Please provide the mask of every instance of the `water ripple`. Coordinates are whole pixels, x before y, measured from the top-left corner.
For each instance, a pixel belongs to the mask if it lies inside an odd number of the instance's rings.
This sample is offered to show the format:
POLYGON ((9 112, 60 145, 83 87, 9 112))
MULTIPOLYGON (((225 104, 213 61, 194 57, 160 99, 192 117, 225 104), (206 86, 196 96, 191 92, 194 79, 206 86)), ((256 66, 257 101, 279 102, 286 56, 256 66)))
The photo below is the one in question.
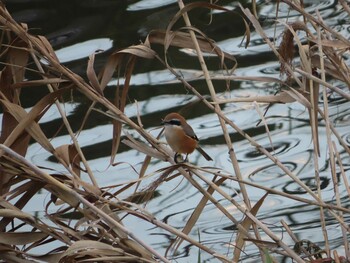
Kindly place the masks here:
MULTIPOLYGON (((282 140, 274 140, 271 145, 269 142, 265 142, 267 143, 261 145, 264 149, 274 155, 280 155, 286 153, 300 144, 301 140, 298 138, 296 138, 289 137, 282 140)), ((258 149, 251 147, 249 147, 249 148, 238 153, 238 160, 241 162, 248 162, 266 158, 265 154, 258 150, 258 149)))

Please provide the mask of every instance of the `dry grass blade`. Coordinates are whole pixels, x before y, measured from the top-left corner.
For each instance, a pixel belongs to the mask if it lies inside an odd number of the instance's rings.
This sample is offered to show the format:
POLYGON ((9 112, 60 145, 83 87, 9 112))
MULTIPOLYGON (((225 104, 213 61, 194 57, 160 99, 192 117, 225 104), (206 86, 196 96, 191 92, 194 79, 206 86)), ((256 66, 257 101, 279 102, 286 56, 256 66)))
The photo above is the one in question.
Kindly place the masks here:
POLYGON ((345 0, 341 0, 339 1, 344 9, 344 11, 345 9, 347 13, 350 14, 350 8, 348 4, 345 0))
MULTIPOLYGON (((102 219, 110 226, 113 228, 115 227, 119 229, 121 231, 126 234, 142 246, 150 253, 157 256, 160 259, 165 262, 169 262, 168 260, 155 250, 147 245, 144 241, 139 238, 126 228, 119 222, 117 221, 112 217, 103 211, 99 209, 87 200, 81 196, 76 193, 72 194, 78 199, 92 211, 102 219)), ((123 240, 124 244, 125 242, 129 244, 131 243, 127 240, 123 240)))
MULTIPOLYGON (((24 78, 27 67, 29 56, 29 52, 24 48, 26 48, 26 44, 22 41, 18 39, 12 43, 8 53, 9 58, 8 61, 11 72, 12 79, 13 83, 15 83, 22 82, 24 78)), ((13 102, 18 103, 19 99, 19 93, 18 90, 15 94, 15 98, 13 102)))
POLYGON ((296 3, 296 2, 289 0, 281 0, 285 3, 291 8, 296 11, 298 12, 310 21, 315 23, 322 28, 328 32, 332 33, 338 39, 344 42, 345 43, 350 43, 350 41, 340 33, 335 31, 331 27, 327 26, 324 22, 306 11, 303 7, 297 4, 296 3))
POLYGON ((350 95, 342 90, 318 78, 300 69, 296 68, 295 71, 301 74, 309 79, 319 83, 320 84, 328 88, 337 93, 345 99, 350 100, 350 95))
MULTIPOLYGON (((49 152, 53 152, 54 148, 49 141, 46 136, 41 129, 39 125, 35 122, 32 122, 27 124, 29 125, 24 127, 27 132, 44 148, 49 152)), ((3 99, 1 99, 0 102, 6 109, 17 121, 17 122, 21 122, 24 120, 23 124, 27 122, 25 121, 29 119, 28 116, 27 112, 20 106, 16 104, 14 104, 3 99)))
POLYGON ((35 221, 35 218, 31 215, 23 212, 19 210, 15 210, 3 208, 1 209, 0 210, 0 216, 3 217, 8 217, 13 218, 24 219, 32 221, 35 221))
MULTIPOLYGON (((203 211, 206 205, 209 200, 206 196, 203 196, 201 200, 198 204, 195 209, 192 213, 190 217, 182 231, 184 234, 188 235, 195 225, 203 211)), ((178 237, 174 240, 173 244, 174 248, 174 252, 175 254, 177 250, 180 246, 183 240, 178 237)), ((218 186, 219 186, 227 179, 223 178, 219 178, 216 182, 214 177, 214 183, 218 186)), ((208 195, 213 195, 213 194, 215 190, 210 186, 207 190, 208 195)))
MULTIPOLYGON (((120 88, 118 85, 116 92, 114 100, 116 107, 123 113, 126 104, 128 91, 130 86, 130 81, 135 64, 136 60, 137 52, 133 49, 128 51, 124 49, 119 55, 122 60, 124 52, 127 54, 131 54, 128 60, 127 66, 125 74, 125 78, 124 85, 120 94, 120 88)), ((113 164, 116 155, 119 147, 121 136, 122 122, 114 120, 112 122, 113 126, 113 139, 111 155, 111 164, 113 164)), ((141 50, 143 50, 142 48, 143 46, 146 50, 150 49, 145 46, 139 45, 141 50)), ((135 50, 139 50, 138 48, 135 50)))
POLYGON ((109 57, 105 65, 101 71, 100 72, 98 77, 100 80, 100 86, 103 91, 112 78, 117 68, 119 63, 121 62, 118 56, 114 55, 113 56, 109 56, 109 57))
MULTIPOLYGON (((243 251, 243 247, 245 243, 245 240, 246 234, 239 230, 235 241, 234 257, 233 260, 234 262, 238 262, 240 257, 241 252, 243 251)), ((256 216, 260 208, 268 194, 267 192, 262 198, 260 198, 258 202, 254 205, 250 211, 252 215, 256 216)), ((239 224, 245 229, 247 233, 254 222, 249 218, 251 217, 246 216, 245 219, 239 224)))
POLYGON ((254 103, 252 102, 263 103, 283 103, 283 104, 287 103, 291 103, 296 101, 296 99, 294 98, 289 94, 285 91, 281 91, 279 94, 275 95, 259 96, 238 98, 224 99, 220 99, 216 102, 214 103, 221 104, 227 103, 242 102, 249 102, 254 103))
POLYGON ((2 244, 13 245, 23 245, 35 242, 44 239, 48 236, 48 234, 40 232, 19 232, 13 233, 7 232, 9 233, 0 233, 0 237, 1 241, 2 244))
POLYGON ((4 262, 22 263, 27 263, 32 262, 27 260, 26 259, 22 259, 21 256, 22 253, 18 251, 10 251, 10 252, 8 251, 12 249, 8 247, 1 246, 0 249, 1 251, 5 251, 0 254, 0 258, 4 260, 4 262))
POLYGON ((319 124, 318 121, 318 109, 319 89, 319 84, 315 83, 310 80, 306 83, 308 83, 307 87, 307 91, 310 91, 310 96, 311 108, 309 109, 310 123, 311 128, 312 132, 312 138, 314 142, 315 151, 317 152, 318 156, 320 156, 319 136, 318 131, 319 124))
MULTIPOLYGON (((16 184, 18 181, 15 176, 12 176, 11 181, 10 179, 8 187, 9 189, 12 185, 16 185, 16 187, 12 190, 6 194, 7 200, 9 201, 16 200, 15 205, 14 203, 15 207, 19 209, 14 211, 18 211, 20 209, 22 209, 30 202, 34 195, 38 193, 46 184, 42 182, 36 181, 29 181, 18 186, 16 184)), ((0 225, 0 229, 5 229, 5 228, 13 219, 4 217, 1 221, 0 225)), ((6 169, 4 169, 4 164, 0 167, 6 172, 12 168, 6 169)), ((15 174, 18 175, 18 173, 15 174)))
POLYGON ((120 256, 124 255, 124 254, 123 250, 114 247, 110 245, 95 241, 86 240, 82 240, 76 242, 67 249, 61 256, 59 262, 75 261, 81 259, 85 258, 86 256, 94 258, 97 258, 103 256, 115 256, 119 255, 120 256))
MULTIPOLYGON (((327 57, 323 59, 324 66, 323 64, 323 66, 324 70, 327 75, 327 76, 331 76, 332 78, 337 79, 344 82, 348 82, 348 79, 346 75, 344 75, 343 70, 339 71, 339 67, 336 66, 334 62, 330 60, 327 57)), ((320 62, 321 60, 319 54, 315 53, 317 54, 312 54, 311 58, 311 62, 314 67, 320 69, 321 69, 321 65, 320 62)), ((313 78, 318 80, 315 81, 321 82, 322 80, 315 77, 313 78)), ((332 86, 326 82, 326 86, 332 86)), ((302 75, 307 75, 310 73, 305 73, 302 75)), ((347 95, 349 95, 347 93, 343 93, 347 95)), ((300 69, 294 69, 297 70, 302 70, 300 69)))
POLYGON ((265 118, 259 107, 259 105, 254 101, 253 103, 257 112, 258 113, 260 118, 260 123, 261 121, 264 125, 266 132, 267 135, 269 139, 270 145, 272 150, 275 151, 273 144, 272 137, 271 139, 271 134, 269 129, 265 118))
MULTIPOLYGON (((25 73, 27 68, 28 59, 29 55, 24 42, 17 38, 11 40, 11 45, 5 48, 6 60, 6 64, 2 70, 0 76, 0 87, 1 97, 5 100, 7 100, 16 104, 20 104, 20 92, 21 90, 14 87, 16 84, 23 82, 25 73)), ((3 143, 16 127, 18 123, 15 118, 10 112, 3 110, 4 113, 2 122, 0 142, 3 143)), ((12 146, 15 151, 23 155, 26 153, 29 142, 30 137, 26 134, 20 134, 21 138, 15 143, 12 146)), ((1 182, 6 183, 8 175, 1 175, 1 182)))
POLYGON ((42 98, 31 110, 28 114, 19 106, 17 106, 6 101, 2 102, 9 107, 12 107, 14 112, 13 113, 9 110, 8 112, 17 120, 18 124, 13 130, 7 137, 3 143, 11 148, 14 143, 21 144, 22 148, 20 152, 21 152, 23 156, 28 145, 24 143, 23 138, 23 132, 26 130, 31 137, 36 138, 40 137, 46 147, 51 150, 51 146, 49 142, 45 140, 46 136, 41 132, 40 128, 37 123, 43 115, 56 100, 67 90, 65 89, 60 89, 60 90, 50 93, 42 98), (19 115, 16 118, 15 114, 19 115), (34 135, 39 137, 33 137, 34 135), (19 113, 14 113, 17 111, 19 113), (32 126, 32 129, 29 128, 32 126))
POLYGON ((18 161, 25 167, 22 167, 28 171, 26 172, 32 173, 33 176, 40 178, 48 183, 52 187, 52 191, 60 198, 72 206, 75 207, 79 204, 79 202, 75 196, 75 195, 72 190, 62 183, 52 177, 48 174, 41 170, 37 167, 29 162, 22 156, 19 155, 4 145, 0 144, 0 149, 18 161))
POLYGON ((20 82, 18 82, 12 85, 12 88, 16 89, 20 88, 24 88, 29 87, 38 86, 52 84, 57 84, 66 83, 69 81, 59 78, 50 78, 48 79, 35 80, 31 80, 20 82))
POLYGON ((286 68, 286 71, 288 71, 287 75, 289 75, 293 77, 293 81, 294 81, 301 87, 303 86, 299 79, 298 78, 294 73, 292 69, 289 65, 290 64, 286 63, 274 44, 275 43, 272 43, 257 19, 252 14, 249 9, 245 8, 244 8, 239 4, 240 7, 242 11, 245 15, 250 21, 253 25, 258 34, 260 35, 269 46, 276 56, 280 62, 282 62, 284 67, 286 68))
POLYGON ((53 48, 49 42, 46 37, 42 36, 39 35, 34 41, 38 41, 40 46, 42 46, 47 52, 47 53, 51 59, 52 59, 57 63, 59 63, 59 60, 53 48))
POLYGON ((126 135, 128 139, 126 139, 122 140, 123 143, 131 148, 143 153, 147 155, 148 156, 153 157, 157 159, 165 161, 167 160, 167 156, 163 154, 156 149, 155 148, 151 148, 149 145, 142 142, 137 141, 133 138, 132 138, 130 134, 126 134, 126 135))
MULTIPOLYGON (((308 45, 302 45, 302 44, 296 33, 296 31, 302 30, 306 32, 311 39, 312 35, 304 23, 300 22, 294 22, 294 23, 287 25, 285 30, 283 39, 279 49, 281 55, 284 60, 284 63, 281 63, 281 74, 287 73, 288 82, 292 75, 286 69, 285 63, 292 67, 292 60, 294 57, 294 45, 293 40, 297 43, 301 64, 302 69, 312 75, 314 69, 310 59, 309 58, 311 57, 309 47, 308 45)), ((310 124, 312 132, 312 136, 314 143, 315 150, 320 157, 318 134, 318 110, 317 112, 318 105, 319 87, 318 83, 314 83, 312 80, 306 79, 304 83, 303 89, 310 94, 309 96, 310 106, 308 108, 310 119, 310 124)))
POLYGON ((291 89, 289 90, 284 91, 291 97, 297 101, 301 104, 308 109, 312 108, 311 107, 311 104, 309 100, 306 98, 307 94, 303 91, 301 90, 297 90, 293 88, 289 88, 291 89))

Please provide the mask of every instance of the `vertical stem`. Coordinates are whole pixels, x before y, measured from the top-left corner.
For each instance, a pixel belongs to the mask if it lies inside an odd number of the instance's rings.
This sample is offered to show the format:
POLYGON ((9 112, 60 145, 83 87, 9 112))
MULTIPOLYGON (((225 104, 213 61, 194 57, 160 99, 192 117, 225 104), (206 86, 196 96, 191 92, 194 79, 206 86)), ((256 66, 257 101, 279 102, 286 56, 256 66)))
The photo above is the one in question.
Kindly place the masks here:
MULTIPOLYGON (((98 184, 88 163, 84 155, 76 138, 68 120, 65 113, 60 104, 58 101, 55 101, 55 104, 60 114, 70 136, 79 155, 81 159, 94 186, 98 187, 98 184)), ((32 51, 31 53, 32 57, 37 66, 39 70, 39 71, 43 73, 43 78, 46 79, 44 70, 42 66, 39 62, 36 56, 32 51)), ((66 169, 72 174, 75 175, 75 178, 78 178, 76 174, 74 173, 73 169, 70 169, 68 165, 65 165, 66 169)), ((47 86, 50 92, 54 91, 52 86, 51 84, 47 84, 47 86)), ((31 42, 28 42, 32 50, 34 50, 31 42)), ((56 155, 56 158, 61 159, 60 157, 56 155)), ((66 163, 61 161, 63 165, 66 163)))
MULTIPOLYGON (((190 30, 189 32, 195 48, 198 58, 201 67, 204 74, 205 79, 212 98, 213 102, 216 102, 217 100, 215 89, 212 82, 202 53, 194 32, 190 30)), ((242 181, 242 176, 240 171, 238 162, 235 153, 234 149, 232 146, 232 142, 229 135, 225 122, 221 117, 219 120, 229 152, 230 158, 232 162, 234 171, 238 179, 242 181)), ((242 193, 244 201, 248 209, 252 208, 251 207, 249 198, 244 184, 239 183, 242 193)), ((187 13, 184 13, 183 16, 186 26, 191 27, 191 23, 187 13)), ((221 113, 220 105, 215 103, 215 111, 221 113)), ((182 9, 185 7, 182 0, 178 0, 179 7, 182 9)))
MULTIPOLYGON (((240 180, 239 185, 247 211, 250 211, 251 207, 250 201, 245 185, 241 183, 242 177, 239 165, 228 130, 227 129, 225 121, 218 116, 219 122, 221 126, 226 144, 228 148, 229 155, 231 160, 236 177, 240 180)), ((220 106, 217 102, 216 92, 210 77, 209 72, 207 67, 202 53, 198 42, 194 32, 191 29, 189 32, 197 54, 198 59, 208 87, 212 99, 215 104, 214 107, 216 113, 221 115, 222 113, 220 106)), ((188 15, 186 12, 183 14, 183 18, 187 27, 191 28, 191 23, 188 15)), ((257 239, 260 239, 259 231, 254 223, 253 225, 254 229, 257 239)), ((179 9, 183 9, 185 7, 182 0, 178 0, 179 9)), ((263 251, 258 247, 261 254, 263 260, 265 260, 263 256, 263 251)))
MULTIPOLYGON (((333 178, 336 177, 335 170, 335 163, 333 145, 331 140, 331 136, 330 121, 328 111, 328 101, 327 96, 326 89, 327 88, 323 87, 323 91, 324 113, 324 119, 326 127, 327 144, 329 149, 329 153, 331 172, 333 178)), ((323 50, 321 42, 321 34, 320 29, 318 26, 317 29, 318 48, 320 55, 320 60, 321 78, 324 82, 325 80, 325 74, 324 65, 323 54, 323 50)), ((329 257, 330 255, 330 251, 325 221, 322 207, 320 207, 320 210, 322 222, 322 228, 325 240, 325 249, 329 257)), ((319 196, 321 199, 321 192, 318 185, 319 196)))

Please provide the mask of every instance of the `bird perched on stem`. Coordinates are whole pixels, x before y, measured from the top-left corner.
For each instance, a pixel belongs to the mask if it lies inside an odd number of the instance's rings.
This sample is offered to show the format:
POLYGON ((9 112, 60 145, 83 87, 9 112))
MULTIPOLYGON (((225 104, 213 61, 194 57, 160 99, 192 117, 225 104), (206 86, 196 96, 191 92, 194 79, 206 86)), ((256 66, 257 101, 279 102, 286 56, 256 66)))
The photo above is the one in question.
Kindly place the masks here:
POLYGON ((176 113, 170 113, 163 119, 162 123, 164 126, 164 131, 166 139, 169 145, 175 152, 174 160, 177 164, 178 162, 177 158, 182 154, 186 154, 185 162, 187 160, 188 154, 190 154, 196 149, 204 156, 207 161, 213 160, 198 144, 198 138, 194 132, 192 128, 180 114, 176 113))

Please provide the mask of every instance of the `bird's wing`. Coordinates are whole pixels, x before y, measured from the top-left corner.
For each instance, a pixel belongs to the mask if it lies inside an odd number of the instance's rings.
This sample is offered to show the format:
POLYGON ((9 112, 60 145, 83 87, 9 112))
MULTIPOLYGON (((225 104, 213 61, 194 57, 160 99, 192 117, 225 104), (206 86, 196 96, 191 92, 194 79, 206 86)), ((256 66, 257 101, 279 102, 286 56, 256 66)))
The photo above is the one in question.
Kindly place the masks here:
POLYGON ((183 127, 185 134, 190 137, 198 141, 198 138, 193 130, 191 126, 187 125, 183 127))

